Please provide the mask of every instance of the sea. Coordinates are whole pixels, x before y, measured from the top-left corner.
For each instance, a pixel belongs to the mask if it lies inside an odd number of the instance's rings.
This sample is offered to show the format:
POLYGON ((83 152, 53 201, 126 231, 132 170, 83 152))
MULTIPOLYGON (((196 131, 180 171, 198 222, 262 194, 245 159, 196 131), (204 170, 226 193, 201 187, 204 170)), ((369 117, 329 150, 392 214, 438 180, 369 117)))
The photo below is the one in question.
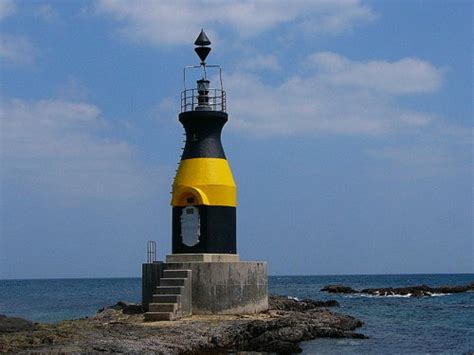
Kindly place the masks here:
MULTIPOLYGON (((474 274, 425 274, 403 275, 294 276, 269 276, 269 292, 300 299, 309 298, 323 300, 336 299, 341 305, 331 310, 354 316, 363 321, 364 325, 355 331, 368 335, 369 339, 318 339, 301 343, 303 353, 312 354, 466 354, 474 352, 474 292, 442 295, 420 298, 388 296, 342 295, 329 294, 319 291, 324 286, 330 284, 343 284, 358 289, 377 287, 396 287, 425 284, 429 286, 456 285, 465 285, 474 281, 474 274)), ((91 279, 0 280, 0 314, 25 318, 37 322, 54 322, 94 315, 98 309, 115 303, 120 300, 140 303, 141 291, 141 278, 98 278, 91 279)))

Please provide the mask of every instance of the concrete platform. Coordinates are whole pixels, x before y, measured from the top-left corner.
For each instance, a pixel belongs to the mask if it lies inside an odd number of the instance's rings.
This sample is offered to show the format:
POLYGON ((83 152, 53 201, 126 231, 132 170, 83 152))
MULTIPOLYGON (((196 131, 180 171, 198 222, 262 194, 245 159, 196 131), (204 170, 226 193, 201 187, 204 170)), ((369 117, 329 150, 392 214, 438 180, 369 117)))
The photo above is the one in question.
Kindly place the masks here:
POLYGON ((172 263, 176 262, 180 263, 193 262, 239 262, 241 257, 237 254, 211 254, 205 253, 207 254, 172 254, 166 256, 166 263, 172 263))
MULTIPOLYGON (((268 289, 267 266, 266 262, 238 261, 216 261, 208 262, 203 261, 169 262, 167 257, 167 262, 163 264, 164 270, 183 269, 192 270, 192 314, 249 314, 262 312, 268 309, 268 289)), ((171 260, 177 260, 172 257, 171 260)))

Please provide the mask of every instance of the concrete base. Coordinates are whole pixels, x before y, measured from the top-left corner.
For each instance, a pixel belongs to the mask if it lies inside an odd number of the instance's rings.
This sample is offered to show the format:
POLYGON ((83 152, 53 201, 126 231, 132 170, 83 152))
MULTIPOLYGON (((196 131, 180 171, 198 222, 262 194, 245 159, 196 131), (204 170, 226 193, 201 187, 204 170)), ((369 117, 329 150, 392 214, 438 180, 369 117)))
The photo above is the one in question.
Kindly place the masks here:
MULTIPOLYGON (((242 262, 214 261, 210 262, 200 261, 176 262, 169 262, 169 260, 180 260, 174 258, 175 254, 167 257, 167 262, 163 265, 165 270, 181 270, 183 269, 192 270, 192 314, 249 314, 262 312, 268 309, 268 295, 267 266, 265 262, 242 262)), ((212 254, 201 254, 204 255, 214 255, 212 254)), ((236 256, 232 254, 226 254, 236 256)))
POLYGON ((180 262, 178 263, 195 262, 239 262, 240 258, 238 254, 208 254, 210 253, 202 254, 186 254, 172 254, 166 256, 166 262, 169 263, 180 262))
POLYGON ((152 301, 155 290, 158 285, 160 280, 163 276, 164 265, 163 262, 156 262, 152 263, 148 263, 142 264, 142 304, 145 310, 148 311, 148 306, 152 301))

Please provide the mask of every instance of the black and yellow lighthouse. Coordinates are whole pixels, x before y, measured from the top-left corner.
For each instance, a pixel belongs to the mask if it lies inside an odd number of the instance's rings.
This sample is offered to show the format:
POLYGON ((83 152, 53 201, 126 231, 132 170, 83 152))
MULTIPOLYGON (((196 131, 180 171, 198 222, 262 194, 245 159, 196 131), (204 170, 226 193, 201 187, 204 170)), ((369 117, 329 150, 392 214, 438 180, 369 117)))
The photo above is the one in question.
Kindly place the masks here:
POLYGON ((236 216, 237 194, 235 182, 221 142, 221 132, 229 117, 226 111, 226 95, 222 85, 221 67, 216 65, 207 65, 205 61, 211 49, 209 39, 202 30, 195 42, 195 50, 201 60, 200 65, 184 67, 184 89, 181 95, 181 112, 178 119, 184 127, 186 136, 185 145, 172 189, 172 254, 197 253, 236 254, 236 216), (196 81, 196 88, 186 89, 186 74, 188 69, 198 69, 202 78, 196 81), (211 88, 207 75, 209 68, 218 68, 220 88, 211 88))
MULTIPOLYGON (((208 65, 205 60, 211 50, 209 38, 202 30, 195 42, 195 50, 201 60, 199 65, 184 67, 184 89, 181 94, 181 109, 179 120, 184 128, 186 137, 182 155, 172 187, 172 253, 166 256, 166 262, 157 262, 151 257, 142 267, 142 304, 148 310, 144 319, 151 321, 176 319, 193 314, 249 314, 262 312, 268 309, 267 263, 262 261, 241 261, 236 249, 236 216, 237 196, 236 185, 221 142, 222 129, 228 120, 226 109, 226 94, 223 89, 220 65, 208 65), (186 77, 192 75, 193 88, 186 88, 186 77), (213 81, 218 87, 212 89, 208 75, 213 70, 213 81)), ((152 246, 148 255, 154 255, 152 246)))

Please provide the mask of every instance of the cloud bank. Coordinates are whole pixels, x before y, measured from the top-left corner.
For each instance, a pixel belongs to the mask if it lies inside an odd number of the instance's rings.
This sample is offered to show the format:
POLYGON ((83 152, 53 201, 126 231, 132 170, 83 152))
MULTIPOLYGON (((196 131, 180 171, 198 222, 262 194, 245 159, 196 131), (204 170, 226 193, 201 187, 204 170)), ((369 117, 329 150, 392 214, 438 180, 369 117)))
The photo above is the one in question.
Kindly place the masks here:
POLYGON ((4 99, 1 107, 0 116, 2 131, 1 137, 3 170, 2 179, 9 180, 11 184, 19 184, 30 187, 36 191, 43 191, 73 203, 79 203, 90 198, 108 201, 137 198, 145 196, 156 190, 159 180, 157 172, 145 168, 138 163, 134 149, 126 142, 100 138, 100 130, 105 128, 105 123, 100 117, 100 110, 97 106, 86 103, 78 103, 55 100, 30 101, 14 99, 4 99))
POLYGON ((108 16, 120 23, 119 32, 128 39, 158 46, 163 45, 188 44, 190 38, 194 38, 198 30, 204 25, 212 35, 212 29, 217 25, 224 25, 229 27, 243 38, 253 37, 263 32, 271 30, 280 25, 286 25, 313 33, 323 33, 336 34, 350 30, 356 25, 366 23, 374 20, 376 16, 372 9, 357 0, 302 0, 290 2, 281 0, 269 1, 227 1, 223 0, 178 2, 174 1, 138 1, 116 0, 99 0, 95 8, 95 13, 101 15, 108 16))
POLYGON ((418 93, 432 93, 442 86, 443 71, 427 62, 416 58, 405 58, 394 62, 380 61, 356 62, 335 53, 325 52, 311 54, 306 60, 302 72, 286 79, 278 85, 268 85, 259 75, 240 72, 236 72, 225 78, 225 86, 228 92, 229 105, 234 127, 257 135, 308 135, 324 133, 340 134, 381 135, 401 128, 426 126, 432 119, 432 114, 400 108, 396 97, 418 93))

